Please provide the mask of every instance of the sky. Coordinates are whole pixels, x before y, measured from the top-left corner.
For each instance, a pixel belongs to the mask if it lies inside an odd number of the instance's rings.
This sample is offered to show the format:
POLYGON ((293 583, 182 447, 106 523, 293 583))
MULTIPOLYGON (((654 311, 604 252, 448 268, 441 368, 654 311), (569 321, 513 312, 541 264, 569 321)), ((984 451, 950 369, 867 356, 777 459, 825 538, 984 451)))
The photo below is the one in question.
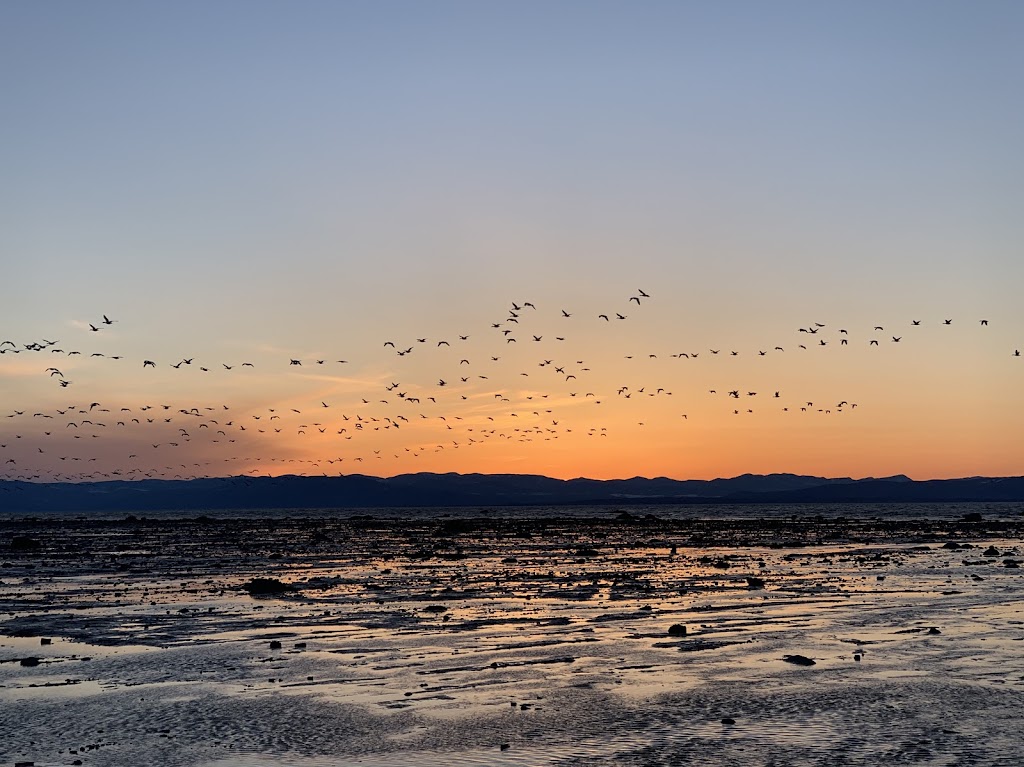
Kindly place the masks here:
POLYGON ((774 472, 860 477, 905 474, 917 479, 1024 473, 1024 356, 1024 229, 1023 6, 1013 2, 639 2, 224 2, 57 2, 0 4, 0 343, 0 477, 39 481, 256 474, 538 473, 551 476, 708 478, 774 472))

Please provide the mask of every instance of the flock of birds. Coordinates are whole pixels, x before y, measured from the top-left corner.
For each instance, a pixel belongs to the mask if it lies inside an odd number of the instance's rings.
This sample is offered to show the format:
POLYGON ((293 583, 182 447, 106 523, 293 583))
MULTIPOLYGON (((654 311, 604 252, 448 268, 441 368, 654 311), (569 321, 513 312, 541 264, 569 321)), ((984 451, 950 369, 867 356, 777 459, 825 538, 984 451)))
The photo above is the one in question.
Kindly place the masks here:
MULTIPOLYGON (((373 462, 470 448, 501 441, 524 445, 568 437, 608 438, 611 432, 593 408, 613 401, 634 404, 654 398, 663 403, 672 399, 677 373, 659 373, 666 379, 601 388, 587 361, 565 352, 575 322, 620 323, 630 320, 629 306, 640 312, 653 296, 640 289, 625 299, 623 308, 586 317, 564 308, 542 313, 532 301, 512 302, 503 318, 482 329, 486 350, 482 354, 476 330, 444 338, 416 337, 406 341, 386 339, 379 348, 398 359, 430 353, 444 372, 436 379, 405 381, 401 371, 377 390, 337 403, 323 398, 302 407, 287 405, 240 408, 229 403, 117 403, 88 399, 49 409, 14 408, 0 423, 0 479, 55 481, 197 477, 265 472, 279 465, 278 473, 329 474, 373 462), (514 348, 536 346, 537 355, 527 370, 517 354, 511 371, 505 357, 514 348), (320 440, 307 447, 297 439, 320 440)), ((158 361, 68 348, 58 340, 40 339, 28 341, 0 340, 0 381, 4 374, 2 357, 20 355, 39 356, 41 377, 71 394, 81 385, 58 359, 89 358, 140 368, 143 376, 159 369, 206 374, 257 371, 252 361, 202 362, 193 357, 158 361)), ((700 360, 814 352, 823 348, 899 344, 924 323, 916 318, 900 329, 875 324, 867 334, 815 321, 797 329, 793 341, 754 349, 704 348, 623 356, 624 361, 664 357, 693 364, 700 360)), ((846 398, 827 402, 783 393, 781 389, 731 385, 704 389, 706 396, 724 399, 723 413, 747 417, 767 406, 779 412, 833 416, 859 407, 846 398)), ((351 365, 349 359, 288 357, 279 363, 282 369, 351 365)), ((104 333, 119 322, 106 316, 87 324, 87 336, 104 333)), ((662 422, 667 411, 678 424, 689 423, 689 413, 670 406, 657 410, 662 422)), ((949 327, 952 317, 927 323, 949 327)), ((647 420, 634 420, 635 428, 646 428, 647 420)))

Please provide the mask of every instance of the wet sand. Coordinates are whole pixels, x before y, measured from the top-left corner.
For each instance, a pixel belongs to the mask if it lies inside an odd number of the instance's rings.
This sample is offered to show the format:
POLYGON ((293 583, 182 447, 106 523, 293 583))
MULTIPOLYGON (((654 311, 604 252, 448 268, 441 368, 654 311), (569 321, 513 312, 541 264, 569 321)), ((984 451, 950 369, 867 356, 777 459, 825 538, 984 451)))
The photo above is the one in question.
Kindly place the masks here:
POLYGON ((0 765, 252 765, 665 765, 691 762, 712 765, 1017 765, 1024 762, 1018 725, 1024 718, 1024 556, 1022 507, 1006 505, 981 520, 818 517, 676 519, 633 513, 531 518, 526 508, 508 516, 384 517, 142 518, 0 518, 0 765))

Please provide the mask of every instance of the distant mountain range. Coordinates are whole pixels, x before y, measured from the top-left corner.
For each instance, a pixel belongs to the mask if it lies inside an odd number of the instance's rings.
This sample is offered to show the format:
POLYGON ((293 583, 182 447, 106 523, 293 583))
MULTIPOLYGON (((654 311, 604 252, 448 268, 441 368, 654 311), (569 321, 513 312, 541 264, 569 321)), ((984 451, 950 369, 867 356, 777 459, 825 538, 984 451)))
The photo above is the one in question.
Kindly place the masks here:
POLYGON ((183 480, 112 481, 88 483, 34 483, 0 480, 0 511, 123 511, 176 510, 376 508, 618 504, 629 505, 709 503, 810 503, 1024 501, 1024 477, 978 478, 914 481, 903 475, 868 479, 825 478, 787 474, 750 475, 710 480, 674 480, 669 478, 605 480, 583 479, 561 480, 537 475, 420 473, 384 478, 361 475, 330 477, 237 477, 183 480))

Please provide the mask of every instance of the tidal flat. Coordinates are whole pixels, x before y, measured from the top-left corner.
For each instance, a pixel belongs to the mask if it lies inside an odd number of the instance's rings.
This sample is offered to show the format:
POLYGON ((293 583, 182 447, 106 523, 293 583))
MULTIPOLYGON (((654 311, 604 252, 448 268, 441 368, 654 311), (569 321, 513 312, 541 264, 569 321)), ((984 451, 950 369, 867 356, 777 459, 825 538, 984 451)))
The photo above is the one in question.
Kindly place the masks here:
POLYGON ((337 514, 318 512, 142 516, 0 515, 0 765, 164 765, 190 767, 549 765, 561 767, 667 765, 1020 765, 1024 758, 1019 722, 1024 721, 1024 504, 929 507, 824 508, 507 510, 471 509, 337 514))

